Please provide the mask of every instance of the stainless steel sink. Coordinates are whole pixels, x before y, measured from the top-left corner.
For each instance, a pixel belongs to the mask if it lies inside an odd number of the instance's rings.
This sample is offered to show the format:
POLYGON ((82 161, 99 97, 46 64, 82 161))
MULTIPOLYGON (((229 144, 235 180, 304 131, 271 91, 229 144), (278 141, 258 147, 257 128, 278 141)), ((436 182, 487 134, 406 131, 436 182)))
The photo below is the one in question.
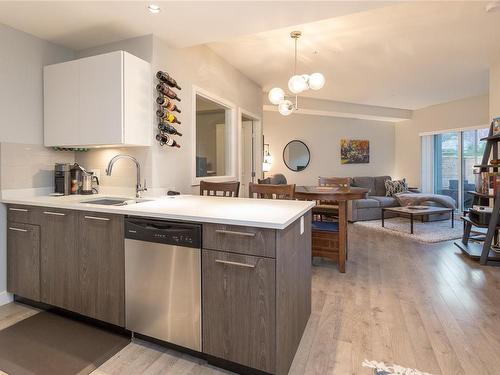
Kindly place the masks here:
POLYGON ((93 204, 97 205, 118 206, 122 206, 135 204, 152 201, 150 200, 152 199, 136 198, 121 198, 109 197, 106 197, 102 198, 94 199, 82 201, 79 203, 93 204))

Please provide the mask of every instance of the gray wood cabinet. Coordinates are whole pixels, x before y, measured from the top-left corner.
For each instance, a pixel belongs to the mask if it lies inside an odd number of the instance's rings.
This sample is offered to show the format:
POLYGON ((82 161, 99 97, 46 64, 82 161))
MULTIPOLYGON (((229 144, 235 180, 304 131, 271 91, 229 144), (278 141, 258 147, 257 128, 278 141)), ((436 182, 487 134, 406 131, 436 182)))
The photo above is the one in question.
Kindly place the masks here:
POLYGON ((280 375, 287 375, 311 312, 311 212, 297 220, 285 229, 279 230, 212 224, 203 224, 202 276, 203 352, 216 357, 270 373, 280 375))
POLYGON ((203 303, 203 347, 205 353, 263 371, 274 373, 275 359, 275 259, 242 255, 204 249, 202 253, 203 303))
POLYGON ((9 221, 7 225, 7 291, 36 301, 40 301, 40 230, 39 226, 9 221))
POLYGON ((251 255, 275 258, 276 236, 276 231, 272 229, 267 229, 232 225, 218 224, 203 224, 203 247, 207 249, 227 251, 251 255))
POLYGON ((81 300, 80 312, 84 315, 120 326, 125 326, 125 289, 124 238, 124 229, 123 216, 89 212, 78 212, 78 218, 79 280, 81 300))
POLYGON ((74 211, 49 208, 39 208, 36 216, 40 226, 40 259, 41 269, 40 273, 41 285, 41 301, 45 303, 76 312, 80 312, 80 297, 78 252, 76 239, 77 213, 74 211))

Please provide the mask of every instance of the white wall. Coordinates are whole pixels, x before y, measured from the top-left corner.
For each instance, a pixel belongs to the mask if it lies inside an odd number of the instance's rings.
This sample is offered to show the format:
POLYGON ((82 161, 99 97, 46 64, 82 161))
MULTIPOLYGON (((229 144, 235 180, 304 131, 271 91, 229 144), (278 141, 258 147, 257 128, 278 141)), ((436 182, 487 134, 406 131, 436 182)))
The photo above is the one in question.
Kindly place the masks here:
POLYGON ((160 39, 155 37, 154 44, 153 71, 164 70, 171 73, 177 80, 182 88, 180 92, 181 101, 179 105, 182 111, 179 117, 183 124, 178 126, 184 137, 178 138, 181 145, 180 149, 161 148, 156 142, 153 148, 155 153, 153 170, 158 172, 158 185, 164 187, 171 186, 182 192, 196 192, 197 188, 192 187, 193 156, 195 116, 193 112, 193 85, 201 88, 211 93, 261 117, 262 113, 262 92, 261 88, 207 47, 201 46, 183 49, 172 49, 160 39))
POLYGON ((432 106, 414 111, 412 120, 405 121, 396 124, 395 148, 395 175, 399 177, 406 177, 411 186, 420 186, 421 172, 421 146, 419 134, 427 132, 434 132, 471 127, 483 126, 488 127, 490 122, 489 117, 489 99, 488 95, 483 95, 432 106))
POLYGON ((28 144, 43 144, 43 66, 54 63, 70 60, 74 57, 74 52, 30 35, 0 24, 0 141, 7 142, 14 142, 28 144))
POLYGON ((301 185, 315 185, 319 176, 361 176, 392 175, 394 168, 394 132, 395 125, 391 123, 363 120, 322 116, 293 114, 287 117, 275 112, 267 111, 264 114, 264 129, 265 143, 270 145, 270 151, 273 161, 271 170, 267 175, 278 173, 284 174, 289 182, 301 185), (345 138, 350 139, 365 139, 370 141, 370 164, 340 164, 340 140, 345 138), (295 139, 301 140, 309 147, 311 155, 310 165, 304 170, 299 172, 293 172, 286 167, 283 161, 283 150, 287 143, 295 139))
MULTIPOLYGON (((39 145, 43 144, 43 66, 59 62, 70 60, 74 57, 74 52, 70 50, 0 24, 0 142, 4 142, 39 145)), ((21 162, 17 168, 11 164, 4 165, 1 173, 4 186, 22 188, 25 184, 29 184, 33 187, 40 187, 48 182, 46 176, 39 175, 40 179, 34 176, 28 181, 22 178, 17 180, 14 173, 8 173, 9 167, 21 174, 32 167, 26 163, 21 162)), ((6 286, 6 217, 4 205, 0 209, 0 304, 4 301, 6 286)), ((14 159, 10 157, 11 163, 15 163, 14 159)), ((33 159, 38 158, 34 152, 33 159)), ((4 152, 9 151, 3 147, 4 152)), ((7 162, 4 157, 2 162, 7 162)), ((39 159, 34 163, 40 163, 39 159)), ((45 150, 41 151, 46 155, 45 150)))
MULTIPOLYGON (((173 189, 186 193, 196 192, 198 188, 192 187, 192 158, 194 143, 193 139, 195 122, 192 95, 194 85, 207 91, 261 117, 262 113, 262 93, 261 88, 208 48, 203 46, 181 49, 174 49, 158 38, 150 35, 77 52, 80 57, 122 49, 138 56, 152 63, 152 70, 154 74, 159 70, 168 71, 177 81, 183 90, 177 92, 182 100, 178 105, 182 111, 178 116, 182 124, 176 126, 183 136, 174 138, 182 145, 180 149, 159 146, 155 140, 151 148, 129 148, 123 151, 137 157, 144 169, 148 182, 148 186, 161 189, 173 189)), ((122 164, 122 171, 115 176, 104 178, 102 170, 110 157, 110 150, 93 150, 88 153, 77 155, 77 161, 87 168, 101 168, 102 184, 107 185, 117 185, 117 181, 132 181, 135 175, 135 166, 122 164)), ((155 105, 151 112, 154 119, 151 137, 155 137, 156 129, 155 105)), ((156 90, 152 94, 156 99, 156 90)))

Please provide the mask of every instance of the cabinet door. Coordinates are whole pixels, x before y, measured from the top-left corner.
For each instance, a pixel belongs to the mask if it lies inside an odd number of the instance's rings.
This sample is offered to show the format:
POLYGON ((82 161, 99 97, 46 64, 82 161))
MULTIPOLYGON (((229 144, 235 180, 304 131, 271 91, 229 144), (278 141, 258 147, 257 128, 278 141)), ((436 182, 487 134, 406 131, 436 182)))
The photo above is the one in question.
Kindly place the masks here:
POLYGON ((88 212, 79 212, 79 255, 81 299, 81 313, 87 316, 121 326, 125 325, 125 288, 124 235, 124 229, 123 216, 88 212))
POLYGON ((36 301, 40 301, 40 236, 39 227, 35 225, 23 224, 12 222, 8 222, 7 229, 7 290, 11 293, 36 301))
POLYGON ((152 137, 151 114, 152 109, 151 96, 151 86, 152 80, 151 69, 151 65, 147 62, 132 55, 124 51, 124 72, 123 76, 124 82, 124 108, 124 143, 128 145, 146 146, 150 146, 152 137))
POLYGON ((79 144, 78 134, 79 122, 79 66, 78 61, 72 61, 59 64, 51 65, 44 67, 44 146, 69 146, 79 144))
POLYGON ((275 263, 274 259, 259 257, 239 255, 204 249, 202 258, 203 348, 203 352, 213 356, 271 373, 275 372, 275 263))
MULTIPOLYGON (((114 52, 86 58, 78 60, 80 80, 79 91, 79 145, 100 145, 119 144, 123 142, 123 100, 122 96, 123 90, 123 51, 114 52)), ((70 121, 73 119, 68 117, 65 121, 70 121)))
POLYGON ((41 301, 46 303, 72 311, 79 312, 80 300, 80 291, 78 275, 78 255, 76 243, 76 213, 72 211, 49 208, 41 208, 37 214, 40 225, 41 231, 40 235, 41 239, 41 301))

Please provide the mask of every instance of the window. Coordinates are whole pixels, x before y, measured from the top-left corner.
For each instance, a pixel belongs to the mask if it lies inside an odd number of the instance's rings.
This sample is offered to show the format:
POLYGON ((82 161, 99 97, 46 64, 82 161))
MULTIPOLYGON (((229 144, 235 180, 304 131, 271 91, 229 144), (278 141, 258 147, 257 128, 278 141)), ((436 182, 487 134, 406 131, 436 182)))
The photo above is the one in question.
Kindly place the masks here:
POLYGON ((207 94, 195 89, 195 137, 196 141, 195 152, 195 185, 201 180, 227 180, 235 178, 234 154, 235 150, 235 122, 233 118, 234 112, 234 108, 231 104, 226 103, 219 99, 214 99, 207 94))
POLYGON ((460 209, 466 209, 471 207, 472 203, 472 196, 466 192, 475 190, 475 180, 473 172, 474 165, 480 164, 484 152, 485 142, 479 140, 487 136, 489 129, 485 128, 435 134, 422 137, 422 187, 425 192, 429 192, 430 188, 433 193, 447 195, 455 199, 460 209), (430 152, 433 156, 431 158, 427 157, 430 152))

